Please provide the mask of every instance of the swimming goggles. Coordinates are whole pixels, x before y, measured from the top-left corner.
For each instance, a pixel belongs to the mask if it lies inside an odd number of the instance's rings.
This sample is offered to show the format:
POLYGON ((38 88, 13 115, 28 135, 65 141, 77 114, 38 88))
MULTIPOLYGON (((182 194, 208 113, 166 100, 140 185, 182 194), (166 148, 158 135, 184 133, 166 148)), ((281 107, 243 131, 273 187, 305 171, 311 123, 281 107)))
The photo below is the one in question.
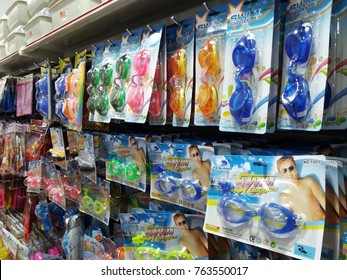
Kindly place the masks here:
POLYGON ((43 253, 40 251, 35 252, 32 256, 32 259, 35 260, 47 260, 58 259, 62 259, 58 248, 57 247, 53 247, 48 249, 48 254, 43 253))
POLYGON ((90 171, 94 169, 95 167, 95 157, 91 154, 82 154, 84 155, 76 156, 73 161, 77 163, 80 171, 90 171))
POLYGON ((146 75, 148 74, 148 70, 150 59, 149 52, 145 49, 143 49, 137 53, 134 58, 133 62, 133 66, 135 73, 131 79, 132 84, 131 85, 131 89, 127 96, 127 101, 129 106, 133 113, 137 114, 141 114, 144 101, 144 87, 146 75))
POLYGON ((88 70, 87 75, 87 80, 89 83, 88 87, 87 88, 87 92, 89 95, 89 97, 86 104, 87 109, 93 114, 95 113, 96 109, 96 105, 98 98, 97 94, 96 93, 96 87, 98 86, 99 82, 99 68, 95 66, 92 66, 91 69, 88 70))
POLYGON ((74 121, 77 119, 78 111, 78 103, 77 99, 73 96, 72 96, 65 98, 65 99, 62 110, 63 114, 66 116, 69 121, 74 121))
POLYGON ((155 168, 158 174, 155 183, 155 188, 161 193, 167 195, 171 194, 179 190, 181 191, 183 198, 189 201, 196 201, 202 198, 205 193, 205 191, 203 187, 189 179, 177 178, 171 175, 169 171, 168 171, 159 164, 155 164, 155 168))
POLYGON ((41 200, 35 207, 34 212, 37 218, 38 218, 41 220, 43 229, 45 232, 49 232, 52 228, 52 225, 50 219, 48 207, 48 202, 44 200, 41 200))
POLYGON ((291 30, 286 37, 285 42, 285 51, 290 61, 287 70, 288 80, 283 92, 281 100, 284 107, 288 114, 296 121, 302 120, 306 117, 309 99, 309 85, 304 76, 297 73, 297 67, 304 65, 308 62, 310 56, 312 44, 312 27, 310 23, 298 22, 291 30))
POLYGON ((37 103, 36 104, 36 108, 39 113, 43 116, 48 116, 48 79, 47 75, 45 75, 35 83, 36 92, 35 95, 37 103))
POLYGON ((59 117, 62 122, 67 122, 68 120, 66 116, 64 115, 63 110, 64 102, 64 98, 66 87, 66 79, 67 73, 63 74, 55 81, 55 91, 56 91, 55 95, 55 99, 56 103, 55 110, 56 115, 59 117))
POLYGON ((199 108, 206 118, 213 118, 217 112, 218 102, 218 97, 216 88, 214 84, 214 80, 216 76, 220 75, 221 71, 218 54, 217 44, 214 39, 209 39, 204 43, 199 52, 198 57, 199 64, 202 69, 201 79, 201 83, 198 94, 197 101, 199 108))
POLYGON ((41 177, 35 174, 37 172, 32 171, 28 171, 27 173, 27 177, 24 179, 23 183, 26 187, 34 189, 38 189, 39 190, 41 186, 41 177))
POLYGON ((149 107, 149 111, 150 115, 154 118, 156 118, 160 117, 161 111, 161 98, 163 94, 162 89, 160 85, 161 80, 160 71, 160 67, 159 58, 158 61, 155 73, 153 84, 153 90, 151 96, 150 104, 149 107))
POLYGON ((65 194, 62 186, 54 179, 47 179, 45 183, 45 180, 41 179, 41 185, 44 190, 45 188, 45 193, 46 195, 50 200, 59 204, 63 202, 64 199, 65 201, 65 194))
POLYGON ((110 102, 114 109, 119 112, 122 111, 125 103, 125 95, 126 95, 125 91, 124 84, 128 79, 130 72, 131 63, 129 55, 125 54, 123 55, 117 59, 115 67, 116 75, 117 75, 113 82, 114 84, 113 90, 111 91, 110 98, 110 102))
POLYGON ((186 68, 186 50, 183 48, 178 48, 173 54, 170 58, 169 63, 170 68, 172 73, 172 77, 170 78, 169 82, 171 86, 172 90, 169 101, 169 106, 173 112, 177 117, 183 118, 185 115, 185 108, 186 104, 185 99, 185 90, 186 68))
POLYGON ((82 79, 81 74, 79 70, 75 69, 67 75, 66 80, 66 91, 65 100, 62 111, 69 121, 74 121, 77 119, 78 111, 78 101, 81 88, 82 84, 81 85, 82 79))
POLYGON ((56 221, 56 226, 60 228, 64 228, 65 226, 65 215, 66 211, 57 204, 53 202, 50 202, 48 205, 48 209, 50 214, 54 216, 54 218, 56 221))
POLYGON ((153 247, 142 246, 135 249, 135 259, 138 260, 193 260, 193 256, 188 253, 183 251, 175 250, 168 252, 164 252, 158 248, 158 249, 153 248, 153 247))
POLYGON ((64 175, 66 176, 62 177, 62 181, 64 189, 65 195, 71 199, 75 201, 78 201, 80 196, 81 190, 81 184, 71 175, 64 175))
POLYGON ((99 83, 99 68, 97 66, 93 66, 88 70, 87 75, 87 79, 89 83, 89 86, 87 87, 87 91, 90 95, 92 93, 92 89, 97 87, 99 83))
MULTIPOLYGON (((14 99, 12 95, 12 90, 11 92, 10 86, 6 86, 4 89, 3 98, 1 104, 1 110, 3 110, 5 112, 14 112, 15 110, 15 104, 14 99)), ((39 111, 38 108, 37 110, 39 111)))
POLYGON ((111 84, 112 78, 113 68, 112 64, 108 63, 104 64, 99 70, 99 79, 100 83, 97 87, 97 89, 96 108, 97 112, 102 116, 106 116, 108 112, 109 108, 109 95, 107 91, 107 89, 111 84))
POLYGON ((106 208, 104 204, 104 203, 99 200, 96 199, 95 196, 90 195, 89 192, 90 190, 87 188, 83 188, 83 195, 81 198, 81 206, 86 210, 92 211, 94 213, 98 215, 102 214, 105 212, 106 208))
POLYGON ((140 177, 142 173, 141 172, 138 168, 134 162, 126 163, 118 159, 114 159, 109 162, 109 173, 113 176, 117 177, 123 175, 124 173, 124 178, 127 180, 131 181, 135 180, 140 177))
POLYGON ((101 84, 101 86, 107 87, 111 85, 113 71, 113 67, 112 64, 108 63, 105 63, 99 70, 99 80, 101 84))
POLYGON ((236 84, 234 92, 233 92, 229 101, 229 108, 232 115, 239 124, 243 124, 248 122, 251 117, 251 112, 253 101, 253 95, 251 87, 248 84, 241 80, 242 77, 249 74, 252 70, 254 66, 256 57, 256 42, 253 34, 249 33, 241 37, 236 44, 232 54, 232 59, 234 64, 236 68, 236 73, 235 78, 236 84))
POLYGON ((218 201, 217 210, 219 215, 227 222, 234 226, 238 226, 249 223, 254 217, 259 217, 261 225, 269 232, 273 234, 284 234, 292 232, 300 226, 304 225, 304 217, 296 214, 279 204, 271 202, 263 204, 260 208, 257 209, 251 208, 247 202, 248 198, 244 195, 232 193, 227 193, 218 201))

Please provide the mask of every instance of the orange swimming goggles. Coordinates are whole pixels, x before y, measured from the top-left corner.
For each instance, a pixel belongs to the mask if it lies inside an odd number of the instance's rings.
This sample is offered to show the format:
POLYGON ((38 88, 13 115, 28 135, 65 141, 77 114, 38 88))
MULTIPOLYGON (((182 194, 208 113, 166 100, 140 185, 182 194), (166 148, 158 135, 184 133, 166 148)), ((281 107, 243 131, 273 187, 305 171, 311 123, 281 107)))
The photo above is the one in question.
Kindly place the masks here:
POLYGON ((76 98, 72 95, 71 97, 65 98, 65 101, 62 109, 64 114, 67 118, 68 120, 73 122, 74 121, 77 119, 78 111, 78 102, 76 98))
POLYGON ((216 88, 214 84, 214 80, 221 72, 221 68, 219 62, 217 44, 214 39, 209 39, 204 43, 199 52, 198 57, 199 64, 202 69, 201 80, 201 86, 199 87, 199 91, 197 101, 199 107, 203 114, 208 118, 214 118, 217 111, 218 103, 218 94, 216 88))
POLYGON ((62 109, 65 116, 66 116, 69 121, 74 121, 77 119, 78 111, 78 102, 79 94, 81 87, 81 74, 77 71, 73 71, 67 75, 66 80, 67 93, 64 102, 63 109, 62 109))
POLYGON ((74 71, 68 74, 66 78, 66 91, 72 94, 76 97, 80 96, 79 95, 79 91, 81 86, 81 75, 78 71, 74 70, 74 71))
POLYGON ((169 106, 175 115, 182 118, 185 116, 185 91, 184 87, 185 85, 186 65, 186 51, 182 48, 178 48, 171 57, 169 63, 170 69, 171 67, 172 76, 169 81, 172 88, 172 91, 169 102, 169 106))

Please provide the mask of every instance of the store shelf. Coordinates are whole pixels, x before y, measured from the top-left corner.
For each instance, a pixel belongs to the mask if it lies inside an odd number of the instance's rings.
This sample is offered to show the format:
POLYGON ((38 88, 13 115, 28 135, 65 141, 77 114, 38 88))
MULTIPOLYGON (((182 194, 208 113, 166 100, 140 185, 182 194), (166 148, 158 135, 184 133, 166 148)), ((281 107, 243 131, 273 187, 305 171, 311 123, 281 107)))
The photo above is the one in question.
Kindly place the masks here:
POLYGON ((199 9, 203 9, 202 3, 198 3, 194 0, 177 0, 173 1, 161 0, 110 0, 99 5, 92 10, 84 14, 60 27, 22 48, 18 51, 0 60, 0 73, 4 75, 8 73, 15 72, 29 66, 35 62, 48 58, 57 61, 59 57, 73 56, 77 52, 90 47, 92 44, 109 39, 114 39, 120 36, 127 28, 130 29, 142 27, 160 20, 168 22, 171 16, 188 10, 198 5, 199 9))

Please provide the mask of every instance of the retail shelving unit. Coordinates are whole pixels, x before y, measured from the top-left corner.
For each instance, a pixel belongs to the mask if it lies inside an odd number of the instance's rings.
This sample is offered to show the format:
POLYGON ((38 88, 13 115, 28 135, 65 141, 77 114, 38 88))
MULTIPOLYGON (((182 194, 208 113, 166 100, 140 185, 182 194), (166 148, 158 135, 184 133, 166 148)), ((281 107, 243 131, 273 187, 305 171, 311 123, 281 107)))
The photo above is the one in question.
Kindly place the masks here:
POLYGON ((63 57, 76 54, 75 52, 85 48, 89 49, 92 44, 119 36, 127 29, 136 28, 157 22, 170 21, 170 17, 178 14, 182 14, 182 11, 187 12, 194 7, 197 9, 203 9, 202 4, 192 0, 177 0, 173 1, 165 0, 109 0, 99 5, 93 9, 45 35, 33 42, 20 48, 20 50, 13 53, 0 60, 0 76, 15 72, 20 73, 20 69, 24 69, 46 58, 57 61, 59 57, 63 57))

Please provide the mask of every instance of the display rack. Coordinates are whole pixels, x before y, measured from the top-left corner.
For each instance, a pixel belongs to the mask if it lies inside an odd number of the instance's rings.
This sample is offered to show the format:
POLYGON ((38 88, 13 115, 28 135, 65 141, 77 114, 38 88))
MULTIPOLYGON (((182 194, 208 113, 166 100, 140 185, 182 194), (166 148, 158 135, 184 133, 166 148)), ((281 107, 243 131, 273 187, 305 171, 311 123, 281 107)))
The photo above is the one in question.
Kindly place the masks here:
MULTIPOLYGON (((222 0, 212 0, 205 3, 192 0, 109 0, 100 4, 88 12, 83 14, 67 23, 32 42, 22 47, 17 51, 0 60, 0 78, 7 75, 18 76, 31 72, 35 68, 43 61, 57 63, 60 58, 71 57, 85 49, 90 51, 93 45, 110 40, 120 39, 122 34, 127 30, 131 30, 161 23, 169 25, 175 24, 172 16, 179 21, 194 16, 197 11, 205 9, 207 5, 216 6, 226 2, 222 0)), ((221 132, 217 126, 195 126, 191 120, 189 127, 175 127, 171 125, 159 126, 151 126, 147 123, 143 124, 120 121, 108 123, 98 123, 90 122, 86 113, 82 128, 83 132, 103 132, 112 134, 123 133, 127 134, 138 133, 158 135, 177 134, 191 138, 200 139, 210 137, 215 140, 222 139, 228 142, 244 141, 256 148, 269 148, 281 145, 296 148, 321 144, 342 143, 347 143, 347 130, 322 130, 317 132, 286 130, 277 130, 271 134, 253 134, 229 132, 221 132)), ((123 194, 112 199, 120 199, 130 194, 123 194)), ((100 177, 106 179, 104 170, 100 177)), ((57 123, 51 123, 52 128, 57 123)))
MULTIPOLYGON (((122 33, 127 30, 143 27, 149 24, 153 24, 162 23, 170 25, 175 23, 171 20, 172 16, 179 20, 183 20, 194 15, 197 11, 202 10, 209 6, 214 7, 226 2, 225 1, 215 0, 200 2, 193 0, 177 0, 173 1, 163 0, 109 0, 100 4, 90 11, 85 13, 27 45, 22 47, 19 51, 13 53, 0 60, 0 76, 10 75, 20 75, 26 72, 30 72, 33 68, 37 68, 37 64, 48 59, 56 62, 61 58, 74 56, 76 52, 86 49, 90 50, 92 45, 99 42, 121 38, 122 33)), ((315 133, 300 131, 277 131, 273 134, 266 134, 265 138, 271 139, 275 141, 280 140, 311 142, 341 142, 346 141, 347 137, 346 131, 322 131, 315 133)), ((112 123, 106 126, 102 125, 95 130, 106 131, 123 131, 128 130, 137 131, 148 130, 151 126, 126 123, 118 124, 112 123)), ((191 125, 190 130, 199 133, 203 132, 209 134, 213 134, 217 133, 222 134, 228 139, 237 136, 237 133, 222 133, 215 127, 195 127, 191 125)), ((174 128, 170 126, 171 130, 179 133, 183 128, 174 128)), ((93 130, 95 126, 89 123, 86 127, 89 130, 93 130)), ((247 135, 251 138, 256 138, 262 137, 265 135, 247 135)), ((166 128, 151 127, 155 130, 160 131, 166 128)), ((240 137, 245 137, 245 134, 240 134, 240 137)))
POLYGON ((25 68, 46 58, 57 61, 59 57, 72 56, 78 51, 85 48, 89 49, 92 44, 119 36, 127 29, 138 28, 143 25, 147 25, 156 21, 170 21, 170 17, 184 11, 187 13, 191 8, 196 7, 203 8, 202 4, 192 0, 177 0, 173 1, 149 0, 109 0, 99 5, 90 11, 78 17, 34 41, 0 60, 0 77, 10 73, 20 73, 20 69, 24 70, 25 68))

